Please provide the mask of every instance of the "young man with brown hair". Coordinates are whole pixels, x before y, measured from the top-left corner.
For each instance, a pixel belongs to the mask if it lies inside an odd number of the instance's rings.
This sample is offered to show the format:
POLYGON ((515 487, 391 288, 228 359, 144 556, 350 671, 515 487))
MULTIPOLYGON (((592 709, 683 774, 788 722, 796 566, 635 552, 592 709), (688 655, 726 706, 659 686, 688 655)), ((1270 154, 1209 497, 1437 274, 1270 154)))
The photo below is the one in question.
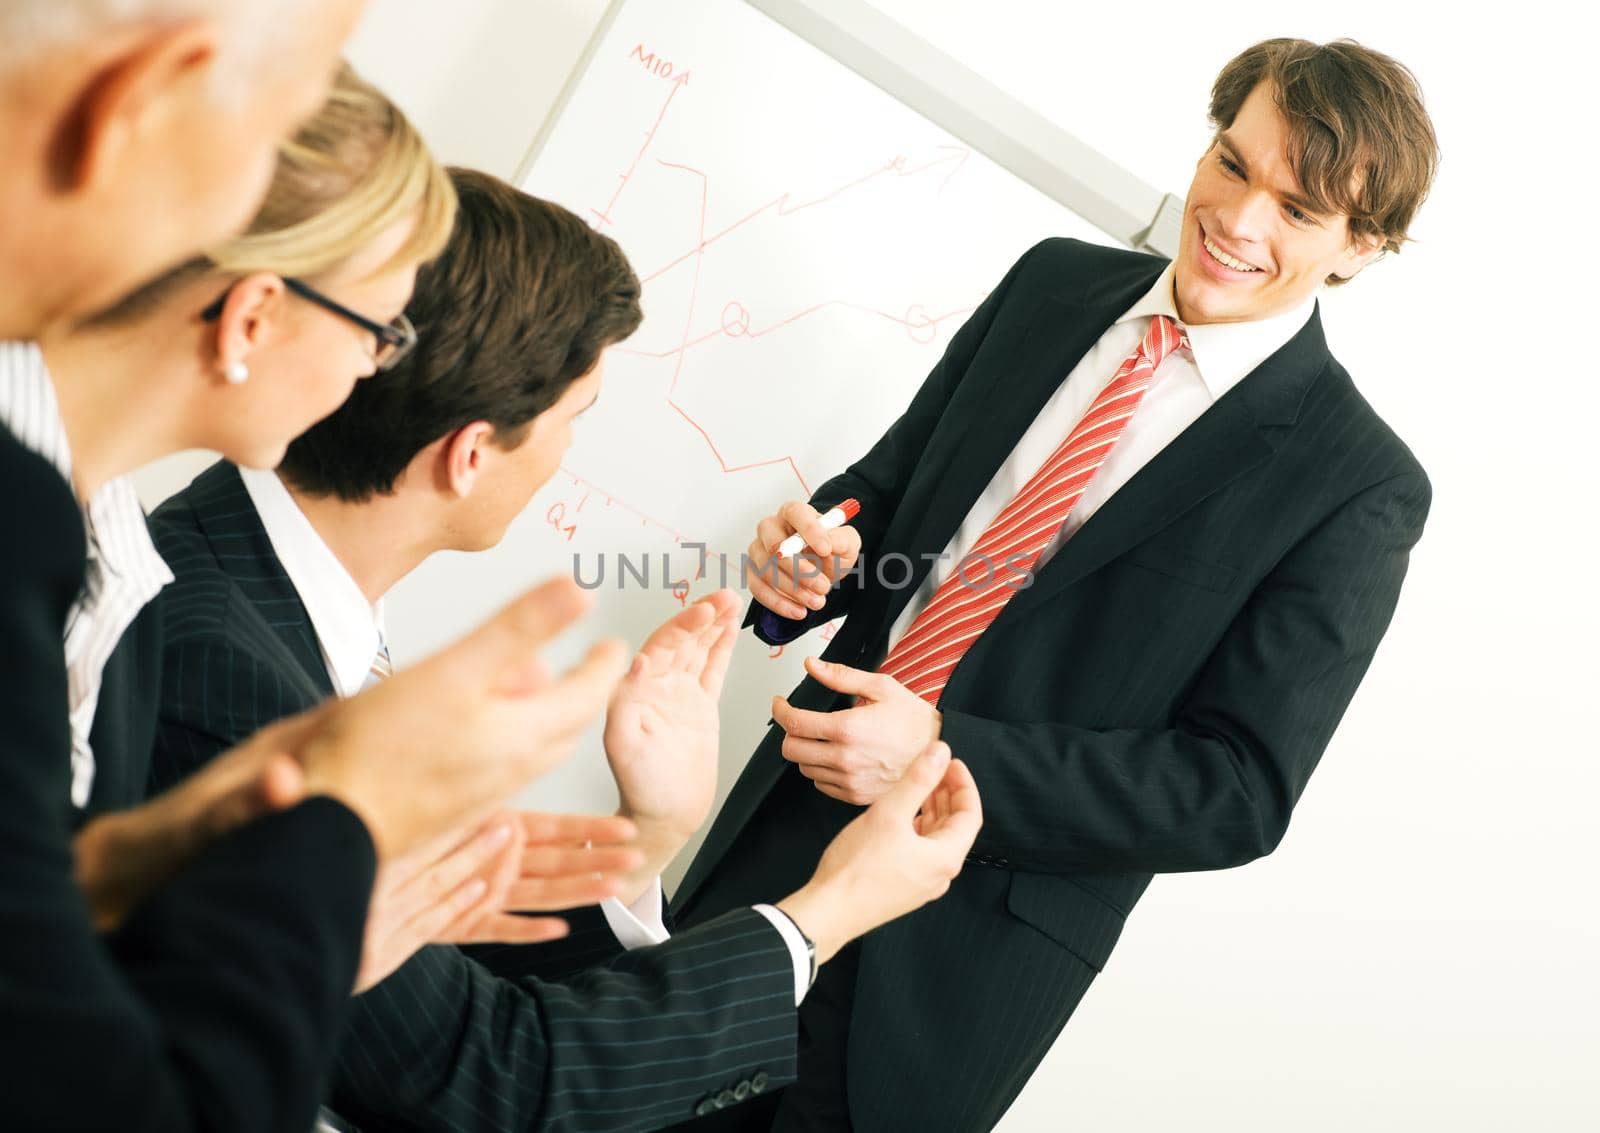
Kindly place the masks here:
MULTIPOLYGON (((653 634, 609 704, 604 741, 622 804, 647 858, 620 900, 572 914, 574 934, 557 946, 488 949, 475 960, 453 947, 427 947, 354 1003, 332 1087, 332 1108, 363 1127, 509 1132, 532 1129, 641 1130, 745 1102, 794 1078, 795 1013, 815 971, 851 939, 941 893, 976 834, 979 806, 965 769, 935 744, 900 787, 817 855, 802 885, 772 892, 669 941, 658 875, 710 812, 716 783, 719 691, 736 631, 738 601, 725 590, 692 605, 653 634)), ((353 695, 383 658, 382 595, 435 551, 490 548, 561 461, 574 420, 599 394, 605 350, 639 326, 639 283, 618 246, 563 208, 532 198, 484 174, 452 170, 460 205, 449 248, 421 271, 407 314, 418 332, 416 351, 293 444, 277 474, 214 465, 151 517, 158 544, 177 578, 164 596, 167 648, 154 772, 160 786, 197 769, 238 736, 331 695, 353 695)))
POLYGON ((801 1076, 769 1112, 741 1111, 725 1127, 930 1132, 989 1129, 1011 1103, 1092 982, 1153 874, 1230 867, 1270 853, 1384 634, 1430 503, 1429 481, 1413 456, 1360 395, 1324 341, 1315 296, 1403 243, 1437 165, 1435 138, 1413 76, 1392 59, 1358 45, 1276 39, 1253 46, 1223 68, 1209 106, 1215 134, 1189 186, 1176 261, 1065 240, 1046 240, 1023 257, 957 334, 906 412, 865 456, 804 501, 790 502, 760 523, 749 556, 762 568, 781 539, 798 531, 825 565, 818 579, 784 561, 775 583, 757 576, 750 619, 762 640, 781 645, 842 614, 848 618, 800 687, 772 705, 775 724, 736 784, 675 899, 678 920, 690 925, 790 880, 822 841, 893 784, 929 739, 941 738, 974 769, 987 816, 975 853, 944 898, 870 936, 828 968, 801 1011, 801 1076), (917 565, 908 587, 893 591, 854 567, 894 556, 917 565), (862 501, 854 526, 823 531, 817 515, 848 496, 862 501))

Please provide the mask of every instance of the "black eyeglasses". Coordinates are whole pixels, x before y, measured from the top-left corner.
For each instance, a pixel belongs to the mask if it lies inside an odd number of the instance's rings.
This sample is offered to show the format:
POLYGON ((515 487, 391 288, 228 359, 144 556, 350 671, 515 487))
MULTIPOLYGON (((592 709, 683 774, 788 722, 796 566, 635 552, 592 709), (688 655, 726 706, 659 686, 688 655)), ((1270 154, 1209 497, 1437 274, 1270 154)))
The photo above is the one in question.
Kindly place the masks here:
MULTIPOLYGON (((418 339, 416 329, 404 313, 400 314, 390 323, 380 323, 357 313, 295 278, 285 278, 283 282, 288 289, 303 298, 373 334, 377 343, 374 359, 377 369, 383 372, 391 369, 416 347, 418 339)), ((207 322, 219 319, 232 286, 201 313, 201 318, 207 322)))

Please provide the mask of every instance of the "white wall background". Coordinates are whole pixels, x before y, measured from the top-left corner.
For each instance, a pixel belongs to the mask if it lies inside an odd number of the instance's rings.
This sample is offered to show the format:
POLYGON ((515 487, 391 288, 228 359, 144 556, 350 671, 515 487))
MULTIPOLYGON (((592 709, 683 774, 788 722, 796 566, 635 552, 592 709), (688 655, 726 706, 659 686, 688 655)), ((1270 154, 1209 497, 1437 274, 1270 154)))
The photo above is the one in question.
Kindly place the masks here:
MULTIPOLYGON (((1159 878, 1132 918, 1118 951, 1001 1130, 1590 1130, 1599 1128, 1600 913, 1593 892, 1595 798, 1600 790, 1593 712, 1600 611, 1594 598, 1595 385, 1590 57, 1562 7, 1527 3, 1485 14, 1357 0, 1321 11, 1243 0, 1211 13, 1163 1, 1127 10, 1009 0, 875 0, 885 10, 1154 185, 1182 193, 1206 140, 1204 101, 1216 69, 1238 49, 1267 36, 1353 37, 1405 60, 1420 76, 1445 149, 1442 173, 1408 250, 1324 303, 1330 342, 1370 399, 1414 448, 1434 479, 1436 502, 1393 628, 1277 853, 1240 871, 1159 878)), ((374 0, 351 55, 416 117, 443 158, 510 177, 605 5, 602 0, 374 0)), ((150 500, 186 480, 196 462, 182 459, 145 475, 150 500)), ((727 781, 748 753, 724 752, 727 781)))

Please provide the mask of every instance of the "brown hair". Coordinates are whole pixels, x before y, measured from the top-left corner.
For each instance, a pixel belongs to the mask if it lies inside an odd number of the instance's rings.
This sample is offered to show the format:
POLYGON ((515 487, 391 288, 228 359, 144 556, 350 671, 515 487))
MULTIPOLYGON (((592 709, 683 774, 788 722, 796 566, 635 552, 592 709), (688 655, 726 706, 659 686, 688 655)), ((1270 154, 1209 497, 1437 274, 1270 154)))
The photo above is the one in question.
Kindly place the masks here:
MULTIPOLYGON (((1228 62, 1213 85, 1208 117, 1218 133, 1230 128, 1247 97, 1260 83, 1268 83, 1289 131, 1289 163, 1312 205, 1319 211, 1348 215, 1351 238, 1382 237, 1384 252, 1396 252, 1409 240, 1407 230, 1430 188, 1439 160, 1438 143, 1415 76, 1395 59, 1346 39, 1320 45, 1302 39, 1280 38, 1259 42, 1228 62)), ((1336 285, 1347 281, 1331 275, 1326 283, 1336 285)))
POLYGON ((533 419, 552 406, 572 383, 593 369, 605 348, 630 336, 641 322, 640 283, 619 246, 566 209, 523 193, 485 173, 449 169, 459 200, 455 229, 442 255, 420 271, 407 314, 418 330, 419 346, 381 379, 359 383, 345 405, 291 444, 279 471, 300 491, 357 502, 392 490, 397 479, 421 449, 467 424, 483 420, 494 426, 494 443, 507 450, 522 442, 533 419))

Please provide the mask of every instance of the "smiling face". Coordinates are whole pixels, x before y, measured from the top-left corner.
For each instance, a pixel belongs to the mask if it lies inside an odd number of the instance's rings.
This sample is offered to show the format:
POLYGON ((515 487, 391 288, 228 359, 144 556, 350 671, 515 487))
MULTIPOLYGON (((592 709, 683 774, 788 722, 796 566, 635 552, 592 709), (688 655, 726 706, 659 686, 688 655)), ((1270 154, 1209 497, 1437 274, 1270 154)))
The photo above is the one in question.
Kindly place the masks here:
POLYGON ((1313 294, 1328 276, 1352 277, 1382 246, 1377 238, 1353 243, 1347 215, 1316 212, 1299 183, 1288 157, 1289 130, 1268 85, 1262 82, 1246 98, 1231 126, 1219 133, 1199 163, 1186 200, 1181 244, 1176 263, 1176 303, 1181 320, 1190 325, 1259 320, 1291 310, 1313 294))

